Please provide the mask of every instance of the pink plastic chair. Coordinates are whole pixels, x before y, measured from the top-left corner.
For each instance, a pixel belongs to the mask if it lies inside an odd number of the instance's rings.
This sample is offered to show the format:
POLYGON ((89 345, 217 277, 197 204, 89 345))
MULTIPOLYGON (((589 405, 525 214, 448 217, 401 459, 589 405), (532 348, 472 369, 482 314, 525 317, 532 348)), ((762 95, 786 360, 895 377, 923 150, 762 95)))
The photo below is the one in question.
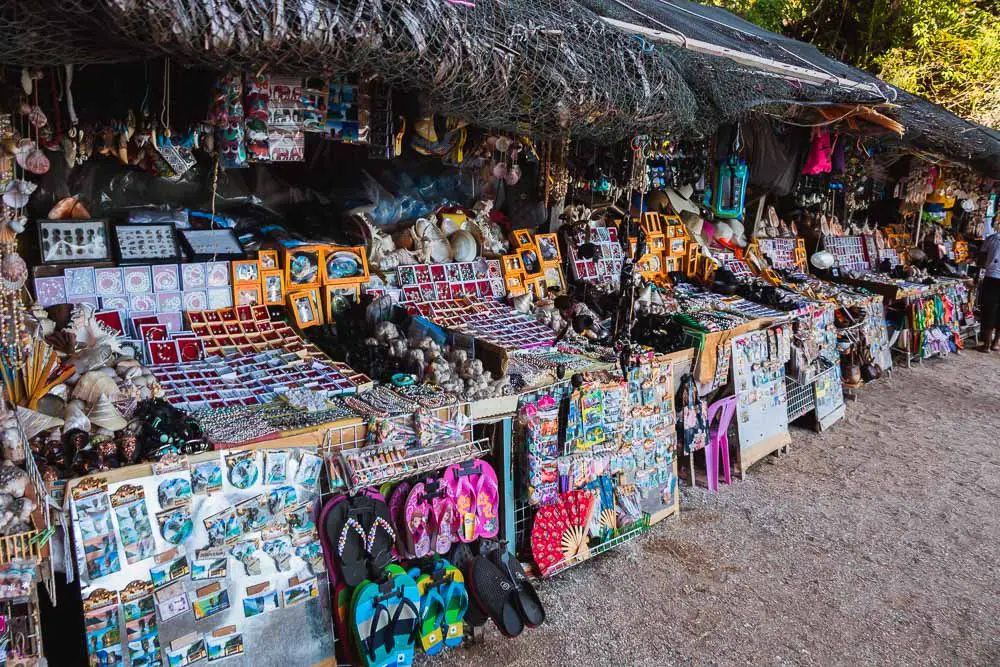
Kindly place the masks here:
POLYGON ((731 474, 728 435, 729 426, 736 409, 736 396, 731 396, 719 400, 708 407, 707 415, 710 432, 709 442, 705 450, 707 479, 709 491, 718 492, 719 480, 719 465, 721 460, 726 485, 732 483, 731 474), (712 423, 718 413, 719 417, 717 425, 713 428, 712 423))

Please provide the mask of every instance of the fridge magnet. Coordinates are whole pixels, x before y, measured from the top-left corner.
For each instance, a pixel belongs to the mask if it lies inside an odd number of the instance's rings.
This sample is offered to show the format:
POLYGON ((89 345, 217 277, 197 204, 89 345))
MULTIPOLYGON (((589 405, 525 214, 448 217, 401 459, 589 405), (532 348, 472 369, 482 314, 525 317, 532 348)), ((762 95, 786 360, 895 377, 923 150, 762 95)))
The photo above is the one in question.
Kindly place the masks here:
POLYGON ((124 548, 127 563, 131 564, 153 556, 155 549, 155 542, 142 487, 137 485, 124 484, 109 498, 117 520, 119 537, 124 548))

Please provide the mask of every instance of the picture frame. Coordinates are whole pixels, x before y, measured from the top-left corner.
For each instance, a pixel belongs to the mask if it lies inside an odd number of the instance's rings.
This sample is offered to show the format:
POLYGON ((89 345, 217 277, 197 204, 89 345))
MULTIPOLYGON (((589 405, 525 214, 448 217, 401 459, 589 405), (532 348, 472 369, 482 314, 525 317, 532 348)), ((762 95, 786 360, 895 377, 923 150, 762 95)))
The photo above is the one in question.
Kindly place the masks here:
POLYGON ((288 293, 286 298, 289 309, 298 327, 302 329, 322 324, 322 312, 319 307, 318 298, 318 290, 314 289, 300 290, 288 293))
POLYGON ((245 258, 246 254, 234 230, 229 228, 219 228, 204 230, 181 230, 180 235, 186 254, 193 261, 239 260, 245 258))
POLYGON ((341 314, 350 308, 352 304, 358 302, 360 290, 360 285, 348 286, 329 285, 325 287, 324 298, 325 313, 327 322, 333 322, 336 316, 341 314))
POLYGON ((258 250, 258 263, 259 261, 261 271, 270 270, 275 270, 279 269, 279 260, 277 251, 272 249, 266 250, 258 250))
POLYGON ((562 261, 561 253, 556 232, 546 234, 537 234, 535 238, 540 261, 543 265, 551 263, 557 263, 562 261))
POLYGON ((321 274, 321 266, 323 262, 323 254, 324 246, 316 245, 305 245, 284 249, 284 281, 286 290, 304 290, 320 286, 322 281, 321 274))
POLYGON ((564 291, 566 284, 565 278, 560 264, 552 264, 554 265, 543 266, 543 274, 545 286, 548 288, 564 291))
POLYGON ((321 280, 324 285, 367 282, 369 275, 369 268, 365 248, 361 246, 331 246, 323 249, 321 268, 321 280))
POLYGON ((260 283, 256 284, 249 284, 235 285, 233 288, 233 302, 235 306, 245 305, 250 306, 263 304, 260 283))
POLYGON ((532 241, 531 233, 525 229, 519 229, 512 232, 515 246, 519 249, 531 247, 535 245, 532 241))
POLYGON ((284 274, 281 269, 276 269, 272 270, 262 270, 261 277, 263 304, 270 306, 280 306, 285 304, 285 291, 284 274))
POLYGON ((261 280, 259 260, 242 260, 240 261, 233 261, 231 266, 232 276, 232 285, 236 286, 247 285, 259 285, 261 280))
POLYGON ((86 219, 84 220, 37 220, 38 245, 42 264, 94 263, 111 260, 111 237, 108 219, 86 219))
POLYGON ((182 256, 174 224, 123 224, 114 224, 116 248, 116 256, 119 264, 135 264, 176 263, 182 256))
POLYGON ((523 269, 525 277, 529 280, 542 275, 542 267, 538 252, 535 248, 523 248, 518 251, 523 269))

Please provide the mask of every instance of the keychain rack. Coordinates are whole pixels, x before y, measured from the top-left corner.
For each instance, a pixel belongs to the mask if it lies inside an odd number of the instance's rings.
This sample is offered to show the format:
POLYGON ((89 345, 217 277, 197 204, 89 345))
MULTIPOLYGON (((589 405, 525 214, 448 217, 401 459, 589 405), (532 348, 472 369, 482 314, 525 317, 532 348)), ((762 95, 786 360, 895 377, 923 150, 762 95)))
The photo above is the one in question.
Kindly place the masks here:
MULTIPOLYGON (((463 442, 408 456, 390 463, 350 470, 350 476, 363 475, 364 481, 348 484, 348 490, 352 495, 363 489, 430 473, 450 465, 479 458, 488 454, 491 449, 489 438, 483 438, 472 442, 463 442)), ((342 450, 340 454, 342 458, 350 450, 342 450)), ((362 448, 354 451, 364 451, 362 448)))

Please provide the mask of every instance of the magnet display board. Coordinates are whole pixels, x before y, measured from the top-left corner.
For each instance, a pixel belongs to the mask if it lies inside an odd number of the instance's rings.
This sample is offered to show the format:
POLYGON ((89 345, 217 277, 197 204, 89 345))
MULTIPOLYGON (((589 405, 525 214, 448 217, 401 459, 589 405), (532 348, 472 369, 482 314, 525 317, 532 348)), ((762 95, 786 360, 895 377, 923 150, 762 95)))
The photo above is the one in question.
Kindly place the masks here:
POLYGON ((287 664, 314 665, 330 658, 334 651, 325 566, 313 516, 321 459, 308 449, 230 450, 200 455, 149 472, 149 466, 134 466, 140 476, 124 479, 125 468, 81 480, 67 495, 72 518, 72 536, 84 606, 84 620, 88 653, 96 664, 128 667, 161 665, 179 667, 206 659, 205 665, 224 659, 226 667, 287 664))
POLYGON ((762 457, 789 444, 790 438, 788 430, 784 366, 790 354, 791 344, 791 326, 787 325, 750 332, 734 337, 731 342, 733 378, 737 402, 736 417, 740 448, 740 468, 744 470, 762 457))

